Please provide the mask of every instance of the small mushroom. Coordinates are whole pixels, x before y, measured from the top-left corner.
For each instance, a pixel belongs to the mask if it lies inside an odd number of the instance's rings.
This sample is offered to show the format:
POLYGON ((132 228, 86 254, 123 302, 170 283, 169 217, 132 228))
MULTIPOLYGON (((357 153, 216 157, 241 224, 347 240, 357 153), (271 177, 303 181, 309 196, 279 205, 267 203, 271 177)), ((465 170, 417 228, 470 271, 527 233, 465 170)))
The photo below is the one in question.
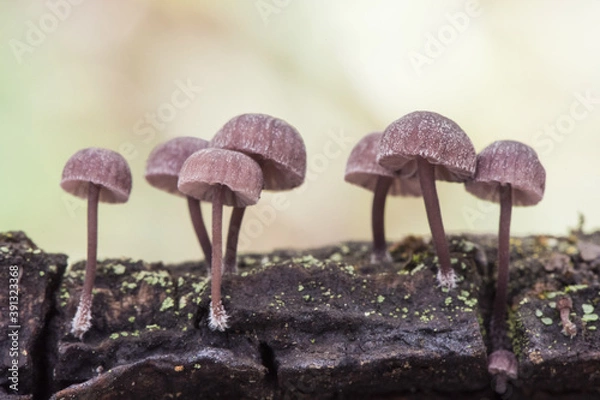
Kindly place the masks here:
POLYGON ((130 169, 125 159, 119 154, 110 150, 99 148, 88 148, 76 152, 67 162, 62 172, 61 187, 66 191, 74 195, 88 200, 88 241, 86 271, 83 290, 81 295, 76 313, 72 322, 71 332, 77 337, 81 339, 91 326, 92 291, 94 284, 97 260, 98 202, 123 203, 127 201, 131 192, 132 180, 130 169))
POLYGON ((563 328, 562 332, 563 334, 572 338, 577 335, 577 328, 575 324, 570 321, 570 313, 573 307, 572 300, 569 296, 563 296, 557 301, 556 305, 559 312, 560 317, 563 328))
POLYGON ((179 174, 178 189, 183 193, 199 200, 212 202, 213 206, 212 221, 212 235, 213 241, 211 275, 211 298, 209 324, 211 329, 222 331, 228 328, 228 317, 221 300, 221 279, 223 263, 222 238, 222 217, 223 205, 238 207, 246 207, 257 203, 263 186, 263 179, 260 166, 251 158, 241 153, 224 149, 208 148, 194 153, 184 163, 179 174))
POLYGON ((480 152, 477 158, 477 169, 474 179, 465 184, 467 191, 482 199, 500 203, 500 216, 498 246, 498 275, 490 328, 491 345, 493 350, 503 350, 506 346, 506 328, 507 294, 509 274, 510 250, 509 246, 512 206, 529 206, 537 204, 543 198, 546 173, 535 151, 530 147, 522 143, 514 141, 498 141, 493 143, 480 152))
MULTIPOLYGON (((194 137, 177 137, 155 147, 148 158, 146 167, 145 176, 146 180, 154 187, 175 195, 184 196, 179 190, 177 186, 179 173, 184 162, 189 156, 199 150, 207 148, 209 144, 209 141, 194 137)), ((188 207, 193 227, 205 257, 206 265, 211 266, 211 243, 204 223, 199 200, 190 196, 186 196, 188 207)))
MULTIPOLYGON (((275 191, 290 190, 299 186, 304 182, 306 171, 306 149, 302 138, 295 128, 283 120, 264 114, 243 114, 233 118, 224 125, 211 141, 211 147, 233 150, 243 153, 253 158, 261 167, 264 180, 264 190, 275 191)), ((232 213, 229 226, 225 259, 225 272, 232 272, 236 271, 237 255, 237 245, 245 207, 235 207, 232 213)))
POLYGON ((451 266, 449 248, 446 238, 440 209, 435 180, 455 182, 464 182, 472 178, 475 172, 476 155, 473 145, 464 131, 453 121, 437 113, 425 111, 415 111, 400 118, 389 125, 385 130, 381 139, 377 160, 380 165, 389 170, 394 171, 404 170, 408 171, 415 170, 418 176, 433 240, 440 266, 437 277, 441 286, 451 288, 456 287, 456 276, 451 266))
POLYGON ((509 274, 510 250, 509 246, 512 206, 529 206, 537 204, 543 198, 546 173, 535 151, 530 147, 520 142, 504 140, 494 142, 479 153, 477 157, 477 169, 474 179, 465 184, 466 190, 481 199, 500 203, 500 216, 498 246, 498 274, 491 326, 492 349, 498 349, 503 348, 506 334, 506 321, 507 293, 509 274))
MULTIPOLYGON (((346 166, 345 181, 374 192, 372 207, 372 221, 373 251, 371 257, 371 263, 392 262, 391 257, 387 249, 384 220, 385 205, 388 193, 395 196, 411 196, 416 197, 421 195, 419 181, 415 178, 403 178, 402 171, 392 172, 380 166, 376 161, 381 133, 376 132, 366 136, 358 142, 352 150, 346 166)), ((415 172, 410 170, 409 175, 415 172)))
POLYGON ((488 371, 495 379, 495 386, 494 390, 499 394, 503 394, 506 392, 507 388, 508 379, 516 380, 518 376, 518 365, 516 357, 513 353, 507 350, 500 349, 493 352, 488 358, 488 371))

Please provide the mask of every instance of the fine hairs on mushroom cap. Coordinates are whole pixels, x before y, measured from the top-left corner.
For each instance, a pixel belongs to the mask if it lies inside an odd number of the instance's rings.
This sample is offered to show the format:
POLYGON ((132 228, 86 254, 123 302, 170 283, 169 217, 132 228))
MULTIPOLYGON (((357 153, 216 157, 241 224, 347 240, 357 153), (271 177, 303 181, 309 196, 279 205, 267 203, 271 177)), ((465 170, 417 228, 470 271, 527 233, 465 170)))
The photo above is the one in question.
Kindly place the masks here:
POLYGON ((213 148, 208 148, 196 152, 186 160, 180 172, 178 183, 178 187, 181 192, 201 200, 213 203, 216 198, 222 194, 218 193, 223 191, 223 205, 234 207, 245 207, 256 204, 260 198, 263 185, 262 174, 259 165, 249 157, 239 152, 213 148))
POLYGON ((61 187, 70 193, 88 200, 88 247, 86 269, 84 284, 77 310, 72 322, 71 332, 80 339, 91 327, 92 290, 94 285, 97 257, 98 202, 113 203, 123 203, 127 201, 131 192, 132 180, 130 169, 125 159, 119 154, 110 150, 98 148, 87 148, 77 152, 67 161, 62 174, 61 187))
POLYGON ((211 299, 209 321, 209 327, 214 330, 224 331, 229 327, 227 314, 221 299, 221 278, 223 265, 222 242, 222 211, 223 205, 238 207, 245 207, 257 203, 264 183, 260 166, 251 158, 239 152, 221 149, 211 148, 197 151, 187 159, 180 172, 178 187, 180 191, 199 200, 212 202, 213 206, 212 222, 213 226, 212 235, 213 239, 211 277, 211 299))
POLYGON ((125 159, 119 154, 113 151, 101 148, 87 148, 78 151, 68 160, 64 168, 60 185, 64 190, 73 195, 84 199, 88 198, 89 184, 97 184, 100 189, 98 201, 108 203, 123 203, 127 201, 131 192, 132 180, 130 169, 125 159))
POLYGON ((474 148, 466 133, 453 121, 437 113, 426 111, 415 111, 395 121, 386 128, 380 142, 377 160, 380 165, 391 171, 397 171, 402 169, 415 170, 419 180, 434 245, 440 266, 437 277, 440 285, 449 288, 456 287, 456 277, 450 262, 450 254, 443 224, 435 182, 436 179, 454 182, 463 182, 473 177, 475 172, 476 156, 474 148))
POLYGON ((477 197, 485 200, 500 203, 500 187, 504 185, 511 185, 513 205, 518 206, 533 206, 542 200, 545 189, 546 173, 534 149, 520 142, 509 140, 495 141, 482 151, 477 158, 476 174, 474 179, 465 183, 466 190, 477 197))
MULTIPOLYGON (((260 166, 263 174, 264 184, 264 190, 280 191, 293 189, 302 184, 305 178, 306 170, 306 151, 303 139, 295 128, 283 120, 264 114, 243 114, 233 118, 226 123, 210 142, 212 147, 238 151, 252 157, 260 166)), ((234 272, 237 267, 237 246, 242 222, 246 207, 235 207, 231 215, 227 241, 225 260, 225 272, 234 272)))
POLYGON ((207 148, 209 144, 208 141, 194 137, 177 137, 155 147, 148 158, 146 166, 145 177, 148 182, 154 187, 172 194, 186 197, 191 220, 197 237, 205 257, 207 265, 211 265, 211 243, 204 222, 199 200, 190 196, 186 196, 177 188, 179 173, 186 159, 196 151, 207 148))
POLYGON ((372 208, 372 219, 373 251, 371 257, 371 263, 391 262, 392 260, 387 248, 385 237, 384 216, 385 204, 388 193, 392 195, 417 197, 421 195, 420 185, 416 176, 409 178, 403 178, 404 174, 408 176, 414 175, 415 171, 406 171, 402 170, 393 172, 380 166, 376 161, 381 133, 376 132, 366 136, 357 143, 353 149, 346 164, 345 181, 374 192, 372 208))
POLYGON ((211 141, 211 147, 239 151, 253 158, 262 168, 264 179, 264 190, 288 190, 300 186, 304 181, 306 173, 306 151, 304 141, 298 132, 293 126, 282 120, 265 114, 243 114, 233 118, 226 123, 211 141))
POLYGON ((417 158, 422 157, 434 166, 436 180, 455 182, 464 182, 472 178, 475 172, 476 152, 469 138, 459 125, 450 119, 434 112, 426 111, 415 111, 404 116, 390 124, 385 130, 381 140, 377 161, 384 168, 395 171, 405 168, 412 171, 417 171, 417 158))
POLYGON ((195 137, 176 137, 158 145, 151 152, 147 160, 145 174, 146 180, 155 188, 180 196, 186 196, 177 188, 179 173, 186 159, 195 152, 209 147, 209 142, 203 139, 195 137))

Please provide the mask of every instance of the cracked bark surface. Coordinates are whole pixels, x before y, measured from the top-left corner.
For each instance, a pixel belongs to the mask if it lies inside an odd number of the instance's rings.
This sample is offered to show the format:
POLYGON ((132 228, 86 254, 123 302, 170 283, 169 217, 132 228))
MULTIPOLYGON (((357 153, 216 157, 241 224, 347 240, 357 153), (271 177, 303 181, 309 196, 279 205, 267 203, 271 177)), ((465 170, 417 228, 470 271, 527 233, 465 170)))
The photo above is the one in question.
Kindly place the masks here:
MULTIPOLYGON (((210 286, 202 263, 164 265, 126 259, 110 259, 99 262, 93 301, 93 326, 81 342, 68 333, 83 281, 85 262, 76 262, 65 271, 66 256, 44 254, 23 233, 0 234, 0 275, 5 283, 8 266, 18 264, 22 270, 20 317, 23 325, 21 347, 28 355, 21 363, 19 394, 38 399, 186 398, 310 399, 395 398, 493 398, 487 368, 487 326, 492 296, 497 241, 491 236, 453 236, 450 247, 454 271, 460 276, 458 289, 446 291, 436 287, 434 250, 419 238, 410 237, 391 246, 393 265, 369 265, 370 249, 368 243, 351 243, 304 251, 278 251, 271 254, 249 254, 239 258, 239 274, 223 277, 224 304, 230 316, 231 327, 226 333, 212 332, 207 325, 210 286)), ((600 298, 600 245, 600 234, 554 238, 542 236, 513 239, 511 245, 510 338, 519 360, 519 380, 510 388, 513 398, 577 398, 584 390, 588 399, 600 394, 600 345, 594 317, 600 298), (572 320, 579 331, 573 339, 562 334, 558 314, 551 299, 567 291, 574 301, 572 320)), ((0 340, 2 371, 8 367, 8 342, 4 334, 0 340)), ((3 315, 7 302, 4 290, 0 292, 3 315)), ((2 389, 12 395, 3 374, 2 389)))

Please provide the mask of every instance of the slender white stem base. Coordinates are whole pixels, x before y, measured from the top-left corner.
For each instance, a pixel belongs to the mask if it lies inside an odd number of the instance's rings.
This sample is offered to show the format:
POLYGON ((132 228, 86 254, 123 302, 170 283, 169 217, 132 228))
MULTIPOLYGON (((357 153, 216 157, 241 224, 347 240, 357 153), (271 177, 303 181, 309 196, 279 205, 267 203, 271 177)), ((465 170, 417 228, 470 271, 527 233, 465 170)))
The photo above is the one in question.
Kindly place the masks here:
POLYGON ((455 271, 451 269, 448 274, 444 274, 442 270, 440 269, 439 268, 437 275, 437 279, 440 286, 445 288, 452 289, 456 287, 457 286, 456 281, 456 276, 455 271))
POLYGON ((71 331, 75 336, 81 340, 83 336, 92 326, 91 321, 92 317, 91 312, 91 303, 92 299, 90 297, 89 302, 87 297, 83 297, 79 304, 75 315, 72 321, 72 326, 71 331))
POLYGON ((209 327, 213 330, 217 330, 222 332, 229 328, 228 322, 228 316, 220 300, 219 303, 215 305, 211 302, 210 307, 209 323, 209 327))

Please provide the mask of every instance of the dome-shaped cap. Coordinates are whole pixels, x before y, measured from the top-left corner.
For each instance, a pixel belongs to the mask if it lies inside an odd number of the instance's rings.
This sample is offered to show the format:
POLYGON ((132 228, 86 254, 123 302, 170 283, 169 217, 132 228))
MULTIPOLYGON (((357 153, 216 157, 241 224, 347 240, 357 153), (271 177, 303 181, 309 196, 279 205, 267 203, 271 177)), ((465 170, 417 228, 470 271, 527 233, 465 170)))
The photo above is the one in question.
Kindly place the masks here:
POLYGON ((513 205, 520 206, 528 206, 537 204, 544 197, 546 173, 534 149, 520 142, 504 140, 506 141, 496 141, 481 151, 477 158, 477 170, 473 180, 466 183, 466 190, 479 198, 499 203, 501 185, 511 185, 513 205))
POLYGON ((194 137, 178 137, 170 140, 155 147, 148 158, 146 167, 145 176, 146 180, 153 186, 157 188, 173 194, 182 195, 177 186, 179 173, 186 159, 197 151, 209 147, 209 141, 194 137))
POLYGON ((408 171, 404 169, 397 172, 393 172, 379 165, 376 160, 380 140, 382 133, 375 132, 366 136, 359 141, 352 150, 346 165, 345 177, 345 181, 362 187, 371 191, 375 191, 378 179, 380 176, 395 178, 388 193, 397 196, 421 196, 421 191, 418 179, 415 177, 411 179, 403 179, 403 176, 411 176, 415 174, 416 170, 408 171))
POLYGON ((178 188, 182 193, 203 201, 213 202, 218 188, 225 186, 225 193, 222 204, 235 207, 244 207, 258 203, 263 184, 262 172, 259 165, 250 157, 238 152, 223 149, 209 148, 194 153, 187 159, 182 167, 179 175, 178 188))
POLYGON ((224 125, 211 141, 211 147, 221 148, 238 151, 249 155, 261 166, 264 179, 264 190, 285 190, 292 189, 302 184, 305 178, 306 170, 306 149, 302 138, 296 129, 285 121, 263 114, 244 114, 233 118, 224 125))
POLYGON ((61 183, 60 184, 64 190, 76 196, 83 198, 87 198, 88 194, 88 188, 90 182, 100 186, 99 201, 109 203, 123 203, 127 201, 131 192, 132 180, 130 169, 126 160, 118 153, 107 149, 97 148, 87 148, 76 152, 67 162, 63 170, 61 183))
POLYGON ((493 375, 503 374, 512 379, 517 379, 518 375, 518 363, 515 355, 511 352, 507 350, 495 350, 488 358, 488 372, 493 375))
POLYGON ((471 179, 475 172, 476 154, 472 143, 464 131, 453 121, 437 113, 426 111, 416 111, 402 117, 391 124, 385 129, 379 146, 378 163, 382 166, 393 171, 405 168, 417 168, 410 164, 416 164, 415 157, 422 157, 435 166, 435 177, 439 180, 461 182, 471 179))

